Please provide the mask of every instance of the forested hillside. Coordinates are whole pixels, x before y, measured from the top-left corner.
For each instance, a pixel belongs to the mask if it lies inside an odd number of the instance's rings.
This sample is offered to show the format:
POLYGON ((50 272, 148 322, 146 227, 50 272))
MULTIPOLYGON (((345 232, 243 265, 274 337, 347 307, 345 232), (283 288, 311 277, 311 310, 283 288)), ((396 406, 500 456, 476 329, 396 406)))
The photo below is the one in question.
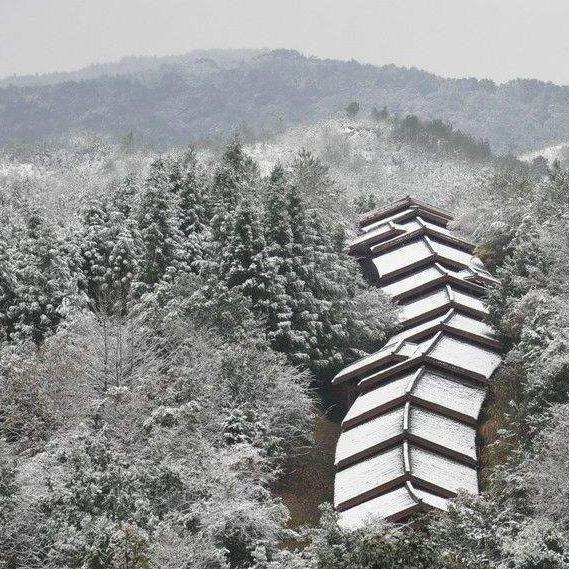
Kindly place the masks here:
POLYGON ((77 141, 63 150, 40 145, 4 149, 0 163, 0 566, 8 568, 367 569, 417 568, 456 569, 560 569, 569 566, 567 432, 569 426, 567 329, 569 174, 557 166, 495 158, 486 145, 441 123, 377 113, 374 118, 333 120, 284 132, 267 142, 244 145, 232 138, 221 150, 187 148, 158 154, 134 144, 77 141), (315 477, 326 495, 326 456, 313 454, 323 447, 322 425, 342 403, 328 383, 335 370, 380 346, 395 325, 397 307, 363 281, 357 263, 346 254, 346 238, 354 233, 357 214, 383 204, 403 192, 455 210, 457 230, 479 244, 478 253, 501 281, 488 300, 492 321, 503 343, 505 360, 484 415, 482 496, 459 496, 447 514, 435 513, 408 527, 375 523, 353 533, 339 527, 329 506, 324 503, 319 524, 313 508, 315 477))
POLYGON ((304 56, 294 51, 227 51, 213 50, 166 58, 130 58, 116 64, 93 66, 74 73, 33 77, 4 79, 0 92, 0 143, 11 144, 41 140, 68 142, 70 137, 96 135, 114 142, 131 136, 143 143, 164 147, 227 137, 225 133, 239 129, 247 139, 260 139, 294 125, 310 123, 343 110, 350 102, 359 101, 362 114, 369 115, 374 108, 402 116, 415 114, 424 119, 439 119, 490 143, 494 151, 500 153, 528 151, 569 140, 569 120, 566 110, 569 99, 569 88, 533 80, 517 80, 498 85, 488 80, 464 79, 445 79, 423 71, 389 65, 381 67, 304 56))

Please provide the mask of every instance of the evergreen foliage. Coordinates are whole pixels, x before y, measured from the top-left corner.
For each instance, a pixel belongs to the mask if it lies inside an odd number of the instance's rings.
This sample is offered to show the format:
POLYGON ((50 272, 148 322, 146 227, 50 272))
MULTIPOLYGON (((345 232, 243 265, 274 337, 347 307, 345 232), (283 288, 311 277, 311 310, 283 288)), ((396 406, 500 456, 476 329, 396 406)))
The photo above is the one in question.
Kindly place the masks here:
MULTIPOLYGON (((352 569, 431 567, 435 569, 564 569, 568 567, 567 440, 569 392, 568 263, 569 176, 559 165, 549 168, 545 177, 505 162, 479 193, 485 197, 459 211, 458 225, 482 246, 501 282, 488 296, 489 316, 504 345, 504 363, 494 380, 482 430, 483 444, 482 495, 458 495, 447 512, 423 517, 404 527, 372 522, 355 533, 342 528, 326 505, 319 526, 292 532, 288 525, 289 512, 274 490, 294 460, 312 444, 313 385, 329 396, 327 381, 337 368, 379 347, 395 322, 395 307, 377 290, 366 286, 355 261, 346 254, 345 245, 352 209, 334 175, 318 157, 306 151, 265 175, 235 139, 220 157, 203 159, 196 151, 133 162, 115 172, 119 180, 81 195, 69 220, 56 213, 58 201, 29 189, 17 176, 6 186, 0 206, 0 474, 0 566, 12 569, 59 568, 352 569)), ((385 195, 364 191, 356 206, 363 211, 383 202, 385 195)), ((458 146, 456 135, 433 123, 425 131, 458 146)))

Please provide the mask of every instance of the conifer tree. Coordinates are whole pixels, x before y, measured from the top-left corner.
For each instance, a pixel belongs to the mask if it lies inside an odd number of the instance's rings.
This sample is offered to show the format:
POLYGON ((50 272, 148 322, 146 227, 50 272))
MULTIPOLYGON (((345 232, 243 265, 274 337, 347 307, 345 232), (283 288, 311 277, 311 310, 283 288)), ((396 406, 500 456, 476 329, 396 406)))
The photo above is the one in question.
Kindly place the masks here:
POLYGON ((295 239, 301 232, 301 227, 293 227, 291 212, 294 208, 288 203, 288 184, 283 168, 277 165, 269 178, 268 198, 265 217, 265 230, 268 260, 275 274, 270 301, 267 307, 267 323, 269 330, 269 337, 275 348, 288 354, 294 362, 308 365, 308 331, 298 321, 302 312, 300 300, 305 291, 301 277, 297 274, 302 262, 298 256, 299 252, 295 239))
POLYGON ((511 311, 520 298, 533 289, 540 289, 553 284, 550 274, 554 260, 547 253, 541 242, 540 229, 528 215, 522 222, 518 228, 508 248, 506 257, 502 265, 497 272, 500 283, 490 291, 488 299, 491 323, 501 335, 501 339, 506 345, 510 345, 519 339, 519 324, 515 316, 511 319, 511 311))
POLYGON ((80 283, 94 309, 111 312, 115 310, 124 311, 131 292, 131 286, 139 279, 140 261, 143 254, 143 245, 135 221, 129 218, 125 210, 126 202, 121 205, 116 192, 107 202, 96 200, 89 205, 83 217, 83 227, 78 237, 78 245, 81 262, 81 270, 80 283))
POLYGON ((15 292, 14 269, 9 256, 8 244, 6 240, 0 238, 0 342, 5 341, 13 330, 9 327, 11 323, 8 314, 15 301, 15 292))
POLYGON ((78 237, 78 244, 81 260, 81 266, 80 285, 94 305, 101 303, 111 280, 108 262, 113 240, 110 225, 110 216, 105 203, 100 200, 93 200, 84 212, 82 220, 82 228, 78 237))
POLYGON ((204 230, 209 216, 209 206, 206 194, 205 181, 204 173, 200 170, 195 151, 191 148, 184 156, 175 163, 175 167, 172 176, 175 180, 174 190, 178 197, 179 216, 180 228, 186 237, 194 233, 198 233, 204 230))
POLYGON ((195 151, 191 149, 180 158, 171 163, 170 180, 172 184, 172 190, 175 194, 177 199, 178 218, 179 228, 184 238, 183 245, 186 253, 187 261, 195 269, 204 256, 204 246, 205 232, 210 215, 210 206, 206 192, 206 184, 205 177, 198 164, 195 151))
POLYGON ((339 222, 345 217, 346 205, 339 187, 334 182, 330 176, 328 167, 324 164, 310 152, 306 150, 301 150, 293 162, 291 169, 291 184, 296 187, 307 209, 316 209, 325 215, 326 219, 335 222, 339 222))
POLYGON ((152 165, 148 176, 143 185, 139 199, 137 217, 140 234, 144 247, 144 253, 141 264, 141 280, 150 288, 162 279, 170 279, 175 272, 185 270, 186 266, 183 245, 183 237, 179 227, 176 203, 168 170, 164 161, 158 158, 152 165))
POLYGON ((214 241, 220 241, 223 235, 229 228, 224 227, 230 212, 236 208, 241 200, 252 195, 252 188, 258 180, 258 173, 256 165, 244 152, 241 144, 236 137, 227 147, 221 161, 220 165, 215 172, 210 193, 213 205, 212 210, 213 217, 211 223, 214 241))
POLYGON ((122 227, 117 227, 118 232, 109 255, 110 274, 112 291, 112 297, 116 309, 120 312, 124 312, 131 294, 132 287, 137 283, 140 272, 140 258, 143 251, 143 245, 137 228, 133 220, 126 220, 122 227))
POLYGON ((12 257, 13 277, 15 284, 12 303, 6 309, 7 330, 11 339, 29 339, 38 344, 48 335, 53 333, 63 317, 62 306, 64 300, 72 291, 72 284, 70 272, 67 262, 69 256, 62 244, 39 213, 33 211, 27 214, 25 231, 18 237, 18 247, 14 248, 12 257))
POLYGON ((255 309, 265 305, 272 286, 272 274, 269 267, 265 241, 257 211, 249 204, 245 202, 240 205, 234 214, 226 241, 222 244, 219 265, 220 276, 230 288, 236 287, 242 294, 250 299, 255 309))

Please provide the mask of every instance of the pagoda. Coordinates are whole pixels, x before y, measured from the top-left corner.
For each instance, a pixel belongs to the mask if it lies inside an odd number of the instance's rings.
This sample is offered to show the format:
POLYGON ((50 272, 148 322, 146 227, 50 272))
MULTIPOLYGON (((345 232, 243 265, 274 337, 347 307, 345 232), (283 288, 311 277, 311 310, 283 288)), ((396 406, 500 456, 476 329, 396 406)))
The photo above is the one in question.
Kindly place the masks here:
POLYGON ((359 528, 372 516, 390 521, 403 521, 415 513, 433 509, 446 510, 449 500, 461 490, 478 494, 477 428, 489 381, 501 361, 499 344, 486 320, 487 310, 483 301, 487 288, 497 283, 473 253, 474 245, 448 231, 451 213, 407 196, 367 215, 360 220, 361 235, 351 243, 350 252, 358 258, 376 285, 399 304, 399 326, 395 335, 378 351, 351 364, 335 376, 333 384, 346 384, 355 390, 355 397, 344 419, 336 449, 334 505, 345 528, 359 528))

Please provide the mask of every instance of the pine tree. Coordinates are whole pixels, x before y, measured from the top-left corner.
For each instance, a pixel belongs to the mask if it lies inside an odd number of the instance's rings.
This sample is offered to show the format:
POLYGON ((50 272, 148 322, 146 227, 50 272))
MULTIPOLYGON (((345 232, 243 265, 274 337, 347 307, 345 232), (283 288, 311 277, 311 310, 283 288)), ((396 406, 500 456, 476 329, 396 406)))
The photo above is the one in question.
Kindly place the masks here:
POLYGON ((69 254, 39 213, 33 211, 28 213, 25 230, 19 237, 17 248, 14 248, 12 259, 14 287, 12 303, 6 309, 7 328, 10 339, 30 339, 39 345, 47 335, 52 334, 63 317, 62 311, 64 299, 72 293, 72 281, 67 261, 69 254))
POLYGON ((299 189, 290 182, 282 167, 276 167, 269 180, 269 196, 266 209, 265 224, 268 257, 276 273, 270 302, 267 308, 269 336, 275 349, 285 352, 294 363, 308 367, 321 379, 349 361, 362 355, 362 350, 375 349, 385 336, 385 330, 394 324, 393 307, 382 295, 368 294, 356 264, 345 252, 343 231, 322 218, 316 210, 306 208, 299 189))
POLYGON ((272 274, 270 270, 267 256, 266 245, 257 211, 249 203, 242 203, 235 212, 226 241, 222 244, 219 265, 220 278, 231 288, 235 287, 244 295, 250 299, 254 308, 258 309, 265 304, 272 286, 272 274))
POLYGON ((179 228, 179 223, 176 200, 167 168, 164 160, 158 159, 152 165, 148 176, 144 183, 139 199, 137 217, 140 234, 144 247, 144 253, 141 263, 141 280, 150 288, 162 279, 170 280, 174 273, 186 270, 186 262, 183 245, 183 236, 179 228))
POLYGON ((303 312, 300 301, 305 291, 301 278, 296 272, 301 266, 302 262, 298 257, 298 247, 294 240, 301 230, 300 226, 294 228, 288 196, 288 184, 283 168, 277 165, 269 178, 268 199, 264 221, 268 260, 275 276, 267 309, 267 324, 271 341, 276 350, 288 353, 293 362, 308 365, 308 332, 305 326, 298 325, 299 315, 303 312))
POLYGON ((143 254, 143 244, 135 221, 129 218, 130 205, 128 211, 126 202, 120 204, 124 194, 117 192, 108 201, 95 200, 86 210, 83 217, 83 227, 77 239, 81 262, 80 283, 94 309, 112 312, 116 310, 124 311, 131 293, 131 287, 138 281, 140 270, 140 259, 143 254))
POLYGON ((10 260, 8 244, 6 240, 0 238, 0 342, 7 340, 10 335, 14 331, 8 316, 10 309, 15 303, 15 288, 16 284, 14 280, 14 268, 10 260))
POLYGON ((205 176, 199 167, 195 151, 191 149, 171 164, 170 179, 177 201, 179 228, 184 237, 184 247, 188 263, 195 269, 204 256, 204 246, 205 232, 210 215, 210 206, 206 192, 205 176))
POLYGON ((306 150, 301 150, 293 162, 290 176, 292 185, 296 187, 307 209, 316 209, 330 221, 336 223, 345 219, 348 208, 340 190, 330 177, 328 167, 306 150))
POLYGON ((111 202, 112 206, 110 209, 114 212, 120 213, 125 220, 133 216, 138 190, 138 186, 136 180, 130 176, 126 176, 113 190, 111 196, 111 202))
POLYGON ((488 298, 491 322, 501 335, 501 339, 506 346, 511 346, 513 342, 518 341, 520 332, 519 319, 512 311, 518 301, 531 290, 544 288, 553 284, 550 273, 553 265, 553 260, 546 252, 541 242, 540 227, 528 216, 522 222, 517 229, 513 239, 509 245, 506 257, 502 265, 497 272, 499 280, 499 285, 491 289, 488 298))
POLYGON ((235 138, 227 147, 221 161, 221 164, 215 172, 210 193, 212 201, 212 212, 213 216, 211 222, 214 240, 219 241, 227 230, 224 226, 228 215, 237 207, 241 199, 252 196, 252 188, 258 181, 258 173, 256 165, 244 152, 239 140, 235 138))
POLYGON ((140 260, 143 250, 143 246, 142 241, 134 220, 125 220, 123 227, 115 227, 116 237, 108 259, 109 263, 112 294, 111 297, 114 302, 114 307, 120 312, 124 313, 131 295, 132 289, 138 279, 140 272, 140 260))
POLYGON ((82 227, 77 240, 81 258, 81 266, 80 285, 94 306, 106 303, 106 293, 108 286, 112 283, 108 260, 113 243, 109 212, 105 203, 100 200, 93 200, 84 212, 82 220, 82 227))

